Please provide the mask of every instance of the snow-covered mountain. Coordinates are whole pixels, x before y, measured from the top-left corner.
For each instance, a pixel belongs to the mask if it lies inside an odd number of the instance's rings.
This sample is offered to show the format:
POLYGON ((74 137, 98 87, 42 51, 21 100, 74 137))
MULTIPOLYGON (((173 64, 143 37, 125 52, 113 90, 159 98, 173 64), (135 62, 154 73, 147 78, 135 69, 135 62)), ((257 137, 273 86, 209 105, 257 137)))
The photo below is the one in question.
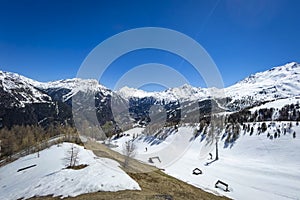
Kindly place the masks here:
POLYGON ((280 98, 285 98, 295 96, 300 94, 300 64, 293 62, 282 66, 275 67, 269 70, 251 75, 243 80, 225 89, 226 93, 226 96, 230 97, 234 99, 250 99, 253 101, 265 101, 272 100, 280 98))
POLYGON ((40 88, 44 90, 49 92, 58 91, 64 89, 65 91, 64 96, 63 94, 62 99, 63 101, 67 101, 73 96, 79 92, 93 92, 95 93, 100 92, 105 96, 110 95, 113 93, 109 89, 98 83, 98 81, 94 79, 86 79, 74 78, 72 79, 68 79, 45 83, 35 83, 35 87, 40 88))
POLYGON ((181 102, 190 101, 199 101, 207 98, 211 96, 217 98, 223 98, 225 97, 230 98, 229 107, 232 104, 241 104, 237 107, 245 107, 250 106, 254 103, 264 102, 280 98, 285 98, 295 96, 300 94, 300 81, 299 77, 300 73, 300 64, 293 62, 284 65, 275 67, 267 71, 256 73, 244 79, 229 87, 221 89, 213 88, 199 88, 188 85, 184 85, 177 88, 171 88, 161 92, 147 92, 145 91, 127 87, 121 88, 117 93, 126 99, 152 97, 161 101, 163 98, 165 101, 178 100, 181 102))
MULTIPOLYGON (((225 96, 235 99, 243 99, 250 96, 254 100, 271 100, 279 98, 284 98, 294 96, 300 94, 300 81, 299 77, 300 73, 300 64, 292 62, 285 65, 276 67, 264 72, 259 72, 248 77, 227 88, 224 88, 225 96)), ((49 90, 69 89, 68 93, 63 95, 63 99, 67 100, 79 91, 87 92, 90 91, 96 92, 100 91, 107 95, 111 95, 113 92, 104 86, 99 84, 97 80, 89 79, 85 80, 77 78, 56 81, 44 83, 36 81, 14 73, 0 71, 0 78, 1 88, 5 91, 19 96, 18 101, 19 99, 20 104, 36 102, 43 102, 51 100, 51 97, 43 92, 49 90)), ((172 101, 179 100, 179 102, 200 100, 205 99, 215 93, 218 89, 214 88, 200 88, 185 84, 183 86, 175 88, 170 88, 161 92, 148 92, 134 88, 124 87, 117 91, 115 93, 121 96, 125 99, 129 99, 133 97, 137 98, 152 97, 158 100, 172 101)))
POLYGON ((0 126, 5 126, 10 127, 17 124, 21 125, 22 124, 40 124, 42 121, 46 127, 50 123, 72 123, 72 97, 78 93, 85 94, 90 93, 94 95, 95 100, 95 104, 97 108, 97 114, 101 115, 101 124, 112 120, 112 114, 110 110, 110 99, 112 95, 112 91, 101 85, 96 80, 84 79, 79 79, 77 78, 57 81, 44 83, 30 79, 15 73, 0 71, 0 126))
POLYGON ((4 72, 0 71, 0 87, 1 99, 0 104, 5 104, 6 107, 24 107, 26 103, 34 103, 49 102, 51 101, 51 97, 35 87, 35 84, 38 84, 38 82, 17 74, 9 72, 4 72))
POLYGON ((17 105, 24 106, 24 104, 33 103, 43 103, 52 101, 51 95, 48 95, 49 91, 54 91, 65 90, 62 100, 65 101, 69 100, 71 97, 80 91, 83 92, 101 92, 105 95, 111 95, 111 90, 99 84, 97 80, 89 79, 82 79, 76 78, 56 81, 50 82, 39 82, 15 73, 7 72, 0 71, 0 89, 7 93, 12 97, 15 97, 17 105))
MULTIPOLYGON (((126 87, 122 88, 117 91, 112 91, 100 84, 95 80, 77 78, 44 83, 39 82, 14 73, 0 71, 0 94, 1 98, 0 107, 4 110, 11 109, 10 111, 0 112, 0 118, 6 118, 6 122, 13 121, 17 118, 22 122, 21 113, 36 113, 37 117, 25 123, 25 124, 37 122, 45 118, 45 114, 41 115, 43 113, 51 113, 51 118, 62 118, 58 121, 64 121, 63 117, 55 116, 61 113, 65 113, 64 117, 71 118, 71 113, 72 97, 79 93, 91 93, 95 95, 95 104, 97 108, 97 115, 103 125, 106 120, 110 121, 114 119, 111 108, 112 97, 117 97, 113 100, 115 105, 129 110, 130 116, 120 116, 128 122, 133 121, 137 122, 148 123, 150 119, 149 117, 150 109, 153 105, 160 105, 171 114, 167 116, 170 121, 175 120, 187 114, 179 115, 178 109, 187 108, 184 112, 189 113, 188 105, 194 104, 190 109, 197 113, 198 102, 211 103, 207 100, 213 97, 218 101, 213 104, 220 108, 219 110, 226 110, 235 111, 250 106, 259 105, 264 102, 282 98, 286 98, 300 95, 300 64, 293 62, 282 66, 275 67, 267 71, 254 74, 235 84, 229 87, 221 89, 213 88, 197 88, 187 84, 177 88, 170 88, 161 92, 147 92, 142 90, 126 87), (66 112, 57 112, 57 105, 66 112), (18 117, 15 117, 15 109, 18 109, 18 117), (6 117, 8 112, 11 117, 6 117), (177 113, 176 115, 171 113, 177 113)), ((123 111, 118 112, 119 107, 115 113, 123 113, 123 111)))
POLYGON ((141 90, 133 88, 130 88, 126 86, 115 92, 118 94, 123 97, 127 99, 134 98, 134 97, 139 98, 152 97, 160 101, 164 100, 167 101, 177 101, 179 100, 181 102, 185 101, 189 101, 200 100, 206 98, 210 95, 208 89, 206 88, 199 88, 186 84, 185 84, 180 87, 176 88, 170 88, 164 91, 160 92, 148 92, 141 90))

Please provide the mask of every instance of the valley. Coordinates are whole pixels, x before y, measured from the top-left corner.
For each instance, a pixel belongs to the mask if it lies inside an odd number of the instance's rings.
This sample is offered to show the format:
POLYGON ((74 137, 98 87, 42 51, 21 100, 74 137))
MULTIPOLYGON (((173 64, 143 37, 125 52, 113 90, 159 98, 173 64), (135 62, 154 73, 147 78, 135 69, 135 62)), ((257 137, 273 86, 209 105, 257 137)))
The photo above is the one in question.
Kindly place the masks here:
POLYGON ((113 91, 100 84, 96 80, 72 79, 42 83, 11 72, 0 72, 0 126, 1 153, 0 182, 0 199, 50 199, 54 198, 89 199, 110 199, 116 197, 123 199, 227 199, 250 199, 254 196, 264 199, 299 199, 299 186, 300 156, 298 151, 300 128, 299 124, 300 116, 300 83, 298 79, 300 72, 300 64, 294 62, 252 75, 227 88, 198 88, 188 85, 157 92, 148 92, 133 88, 125 87, 117 91, 113 91), (64 159, 73 144, 79 150, 79 162, 73 165, 77 170, 69 168, 64 159), (224 183, 216 187, 218 181, 224 183), (94 119, 89 113, 95 113, 94 119))

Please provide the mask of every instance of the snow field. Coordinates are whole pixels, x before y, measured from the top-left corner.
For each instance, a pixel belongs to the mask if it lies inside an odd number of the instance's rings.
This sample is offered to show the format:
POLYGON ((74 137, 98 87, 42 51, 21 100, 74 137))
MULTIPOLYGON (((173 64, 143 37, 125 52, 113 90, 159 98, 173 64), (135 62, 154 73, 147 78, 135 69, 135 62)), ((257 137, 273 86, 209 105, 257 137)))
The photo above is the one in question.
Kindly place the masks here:
MULTIPOLYGON (((201 141, 201 136, 191 141, 189 140, 193 134, 194 127, 179 127, 178 131, 171 134, 164 140, 160 142, 153 140, 147 140, 146 136, 140 135, 135 141, 137 152, 135 158, 148 163, 148 158, 154 156, 159 156, 162 163, 155 161, 153 164, 160 168, 164 168, 166 173, 174 177, 200 188, 218 195, 224 195, 234 199, 300 199, 300 153, 299 149, 300 145, 300 135, 293 139, 292 134, 293 130, 300 134, 300 126, 293 125, 292 130, 285 135, 281 134, 282 137, 270 140, 267 136, 267 132, 272 132, 285 122, 276 122, 274 126, 269 127, 267 131, 265 132, 258 135, 257 130, 258 122, 254 126, 254 132, 252 136, 242 130, 240 136, 233 145, 225 146, 223 140, 219 141, 219 160, 215 161, 209 159, 209 152, 213 153, 213 160, 215 155, 215 140, 212 145, 206 145, 206 140, 201 141), (179 146, 177 148, 183 148, 176 143, 176 139, 180 138, 186 147, 183 153, 175 156, 171 150, 178 151, 169 147, 179 146), (218 179, 229 185, 229 192, 226 192, 214 186, 218 179), (202 169, 203 174, 199 175, 193 175, 192 171, 196 168, 202 169), (166 154, 173 158, 172 162, 167 159, 166 154), (189 144, 185 143, 188 139, 189 144), (147 151, 144 150, 147 146, 147 151)), ((142 129, 135 128, 124 133, 129 134, 112 142, 120 147, 112 148, 112 149, 122 153, 122 144, 126 141, 132 139, 132 134, 137 133, 142 134, 142 129)))
POLYGON ((68 143, 64 143, 60 146, 54 146, 40 152, 40 156, 38 159, 37 154, 32 154, 21 158, 5 166, 0 168, 0 200, 6 200, 24 198, 26 199, 35 196, 44 196, 49 195, 65 197, 72 196, 76 196, 82 194, 101 191, 137 190, 141 190, 137 182, 136 182, 123 171, 119 168, 119 164, 115 161, 108 159, 95 157, 92 151, 86 150, 82 146, 75 145, 79 150, 79 164, 87 164, 88 166, 79 170, 65 169, 66 165, 65 156, 70 149, 72 144, 68 143), (18 169, 29 166, 32 165, 36 165, 37 166, 23 171, 17 172, 18 169))

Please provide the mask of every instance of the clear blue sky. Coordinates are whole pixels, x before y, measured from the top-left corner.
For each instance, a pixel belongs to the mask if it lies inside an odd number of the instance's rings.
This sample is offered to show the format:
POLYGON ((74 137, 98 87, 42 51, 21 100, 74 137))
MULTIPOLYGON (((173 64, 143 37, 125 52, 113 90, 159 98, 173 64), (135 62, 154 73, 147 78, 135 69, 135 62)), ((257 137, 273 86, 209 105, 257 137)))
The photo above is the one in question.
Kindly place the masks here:
MULTIPOLYGON (((48 81, 75 77, 77 71, 83 60, 92 49, 102 41, 115 34, 129 29, 149 26, 170 28, 181 32, 198 41, 207 51, 218 66, 226 86, 232 85, 250 74, 293 61, 300 62, 300 1, 284 0, 218 0, 203 1, 199 0, 190 1, 186 0, 133 0, 129 1, 123 0, 102 0, 94 1, 84 0, 80 1, 76 0, 0 0, 0 70, 16 72, 39 81, 48 81)), ((196 86, 204 86, 189 66, 179 58, 168 53, 155 50, 146 50, 131 53, 118 59, 109 69, 101 81, 106 87, 112 87, 121 75, 134 66, 150 62, 157 62, 171 66, 190 78, 192 84, 196 86)))

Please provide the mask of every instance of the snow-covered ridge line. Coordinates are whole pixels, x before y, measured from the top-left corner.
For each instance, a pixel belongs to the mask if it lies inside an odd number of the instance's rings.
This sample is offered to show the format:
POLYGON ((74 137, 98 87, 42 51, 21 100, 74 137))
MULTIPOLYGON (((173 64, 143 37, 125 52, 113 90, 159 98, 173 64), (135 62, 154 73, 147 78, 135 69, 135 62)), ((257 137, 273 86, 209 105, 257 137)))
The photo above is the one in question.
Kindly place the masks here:
POLYGON ((38 89, 33 85, 38 84, 38 82, 20 75, 15 73, 8 72, 4 72, 0 71, 0 89, 2 89, 4 93, 6 93, 10 95, 10 97, 15 97, 17 104, 17 106, 23 107, 27 103, 34 103, 49 102, 51 99, 51 97, 45 94, 38 89))
POLYGON ((254 73, 256 74, 251 74, 251 75, 242 80, 237 82, 238 83, 245 83, 253 81, 259 77, 266 75, 272 76, 276 75, 274 76, 281 76, 279 75, 284 76, 286 72, 292 71, 296 69, 296 68, 300 68, 300 66, 299 64, 295 62, 290 62, 292 63, 288 63, 282 66, 276 66, 266 71, 260 72, 254 73))
MULTIPOLYGON (((228 97, 232 99, 232 102, 242 100, 246 106, 252 102, 274 100, 274 99, 291 97, 296 95, 300 95, 300 81, 299 77, 300 73, 300 65, 294 61, 285 65, 274 67, 269 70, 251 75, 243 80, 229 87, 223 89, 211 88, 203 88, 195 87, 186 84, 176 88, 170 88, 161 92, 147 92, 139 89, 124 87, 117 91, 113 91, 98 83, 98 81, 93 79, 81 79, 77 78, 48 82, 39 82, 14 73, 0 71, 0 80, 2 83, 4 90, 8 91, 22 86, 23 87, 28 86, 32 92, 38 96, 42 95, 37 89, 47 90, 48 89, 58 89, 62 88, 72 90, 66 97, 67 100, 79 91, 100 91, 104 93, 104 95, 111 94, 117 94, 125 99, 136 98, 152 97, 160 101, 164 100, 171 101, 189 101, 202 100, 212 96, 218 96, 215 94, 219 93, 224 94, 220 97, 228 97)), ((39 98, 35 102, 42 101, 39 98)))
POLYGON ((2 81, 3 85, 3 86, 7 86, 7 88, 12 88, 16 85, 8 85, 7 82, 9 80, 13 80, 19 82, 25 83, 37 88, 43 89, 54 88, 65 88, 72 89, 76 88, 80 86, 87 88, 88 85, 92 89, 96 89, 101 88, 109 90, 101 84, 100 85, 96 79, 85 79, 77 78, 65 79, 54 81, 46 82, 42 82, 31 79, 16 73, 3 71, 0 70, 0 80, 2 81))
POLYGON ((41 103, 50 102, 52 98, 44 91, 51 89, 52 90, 66 89, 71 90, 65 96, 64 100, 67 100, 80 91, 85 92, 91 91, 94 92, 98 92, 100 91, 106 96, 112 93, 112 91, 100 84, 99 84, 97 80, 93 79, 85 79, 75 78, 50 82, 42 82, 36 81, 21 75, 15 73, 9 72, 0 71, 0 88, 3 88, 4 92, 8 93, 12 97, 16 98, 17 102, 18 102, 18 106, 24 107, 25 104, 32 103, 41 103))
POLYGON ((226 94, 230 97, 237 99, 246 99, 254 101, 265 101, 296 96, 300 94, 300 78, 299 80, 300 72, 300 64, 293 62, 282 66, 275 67, 269 70, 251 75, 243 80, 227 88, 226 89, 226 94))
POLYGON ((201 100, 205 99, 210 96, 217 94, 221 92, 221 93, 225 94, 223 89, 211 88, 199 88, 186 84, 183 85, 175 88, 170 88, 166 90, 159 92, 148 92, 143 90, 132 88, 126 86, 115 92, 126 99, 135 98, 139 98, 152 97, 158 100, 181 101, 188 101, 201 100))
POLYGON ((201 100, 210 96, 217 96, 216 93, 220 93, 222 97, 227 97, 231 98, 233 103, 235 100, 244 101, 245 105, 250 104, 255 101, 264 101, 290 97, 297 95, 300 95, 300 81, 299 77, 300 73, 300 66, 297 62, 292 62, 282 66, 278 66, 266 71, 256 73, 233 85, 223 89, 211 88, 201 88, 185 85, 175 88, 171 88, 161 92, 148 92, 134 88, 124 87, 115 92, 126 99, 134 97, 137 98, 152 97, 159 100, 164 99, 176 99, 181 101, 194 100, 201 100))

